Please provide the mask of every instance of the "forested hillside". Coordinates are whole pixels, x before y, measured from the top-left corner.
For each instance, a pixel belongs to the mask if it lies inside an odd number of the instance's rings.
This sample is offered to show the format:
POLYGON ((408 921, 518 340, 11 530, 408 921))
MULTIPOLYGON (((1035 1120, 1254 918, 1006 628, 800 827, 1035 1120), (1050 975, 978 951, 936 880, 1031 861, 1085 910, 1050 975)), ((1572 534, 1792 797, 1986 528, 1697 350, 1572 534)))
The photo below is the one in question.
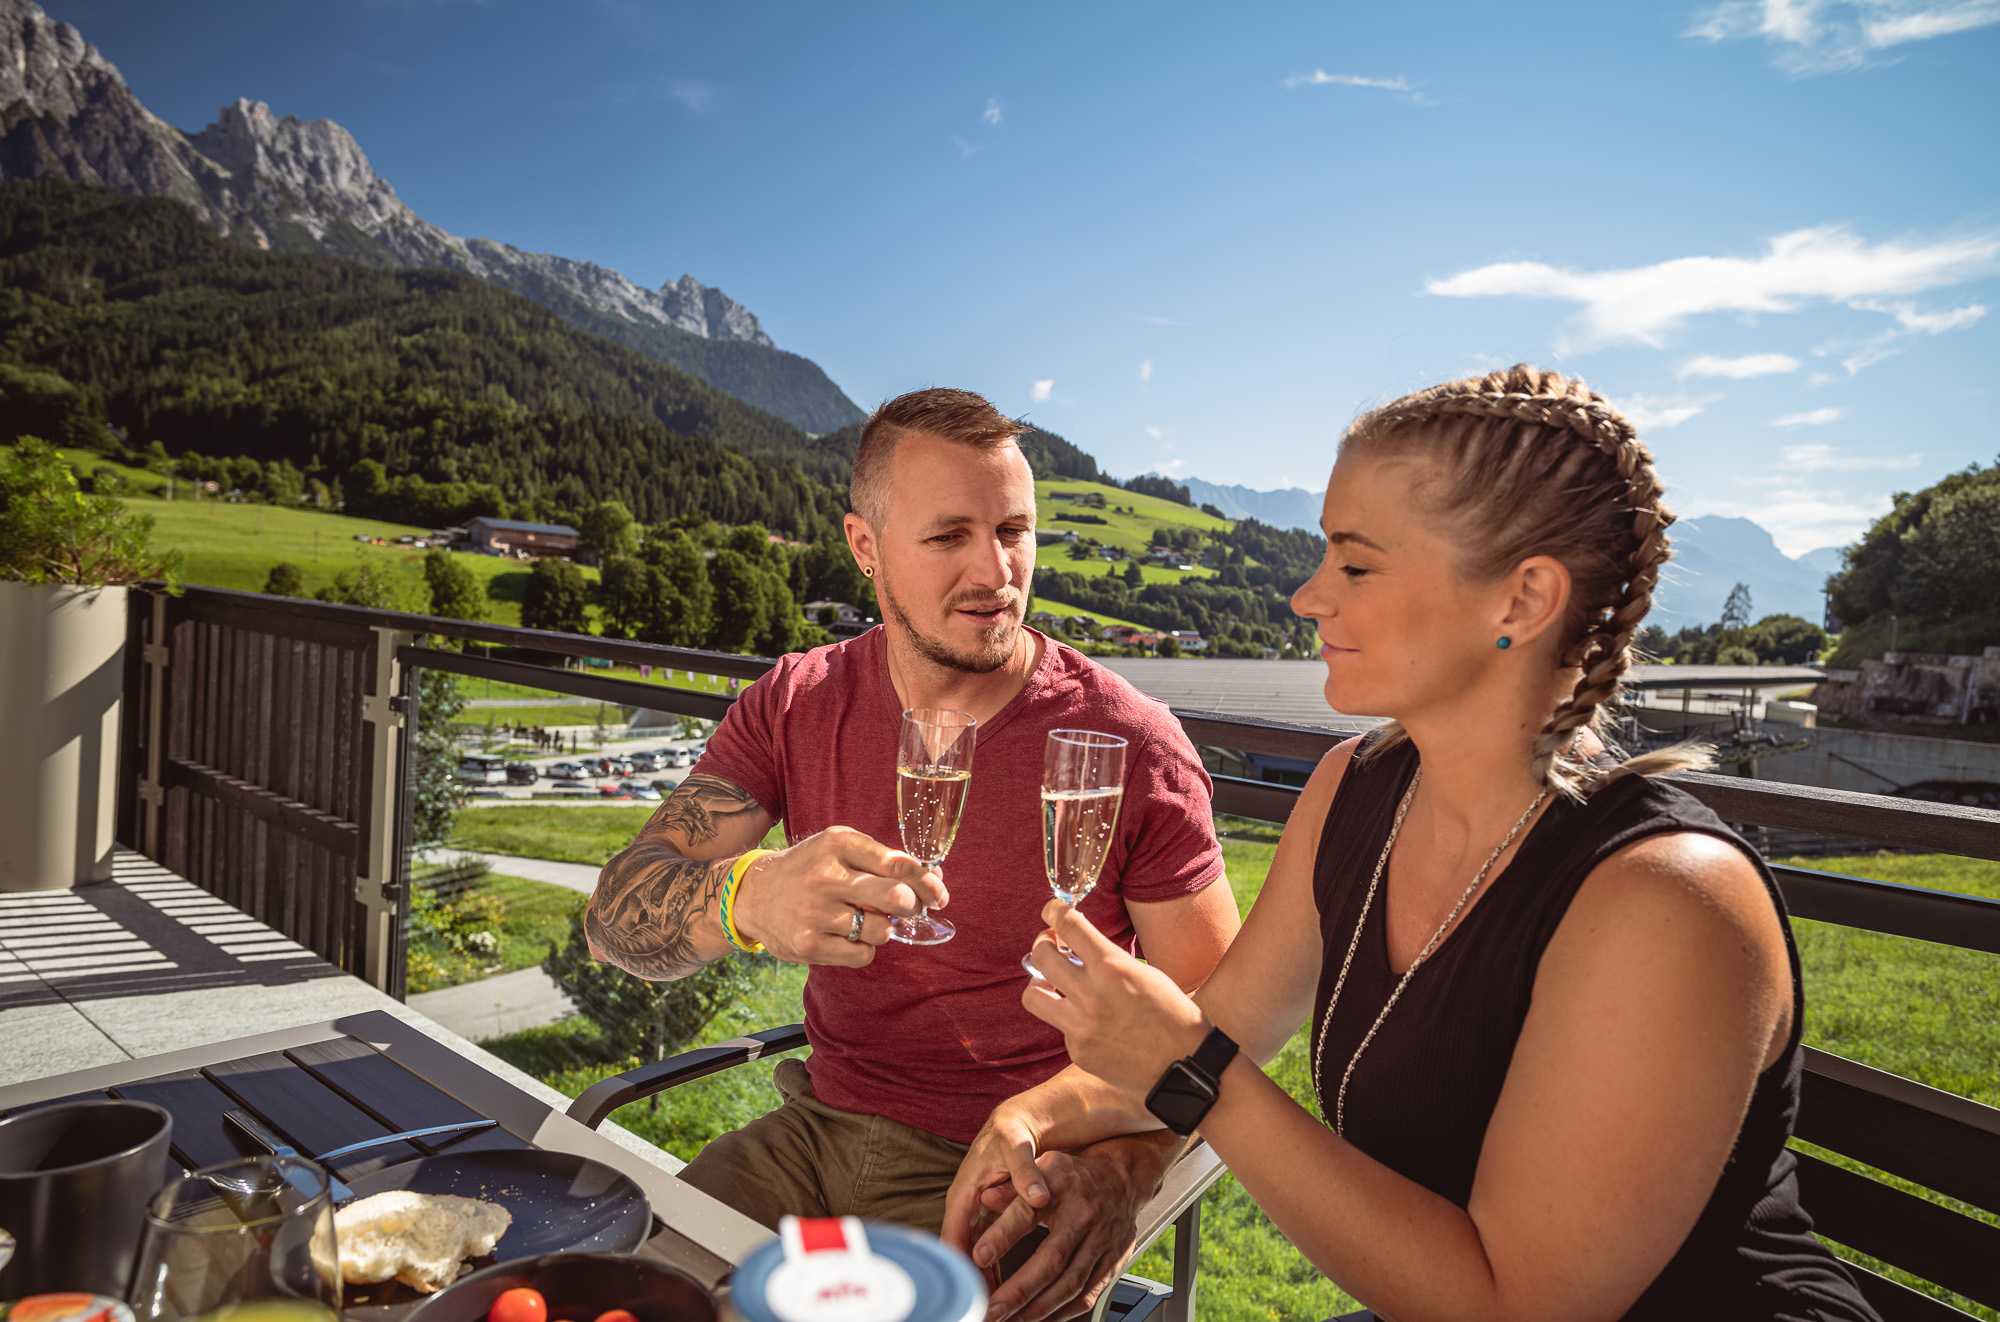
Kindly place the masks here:
POLYGON ((1985 646, 2000 645, 2000 466, 1973 466, 1915 494, 1896 493, 1892 510, 1877 521, 1859 542, 1845 550, 1843 567, 1828 582, 1830 608, 1843 625, 1839 645, 1829 660, 1833 666, 1854 666, 1895 646, 1900 650, 1978 654, 1985 646))
POLYGON ((0 187, 0 429, 86 440, 94 424, 109 423, 126 432, 132 446, 290 462, 309 480, 338 481, 364 458, 426 482, 488 484, 510 504, 509 513, 553 517, 616 494, 643 523, 696 515, 731 524, 757 522, 808 540, 837 527, 845 495, 790 465, 819 452, 806 434, 692 377, 574 328, 526 299, 441 270, 377 269, 332 258, 248 251, 221 241, 180 204, 56 180, 0 187))

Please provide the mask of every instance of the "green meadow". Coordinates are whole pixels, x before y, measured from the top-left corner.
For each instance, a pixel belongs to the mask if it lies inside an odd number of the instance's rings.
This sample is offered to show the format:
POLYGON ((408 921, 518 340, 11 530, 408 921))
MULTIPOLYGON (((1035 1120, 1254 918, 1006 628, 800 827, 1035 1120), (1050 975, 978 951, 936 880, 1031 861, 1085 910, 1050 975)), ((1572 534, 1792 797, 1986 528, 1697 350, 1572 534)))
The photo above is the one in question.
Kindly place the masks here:
MULTIPOLYGON (((1122 550, 1143 563, 1150 551, 1154 529, 1187 527, 1206 532, 1222 531, 1231 525, 1192 507, 1098 483, 1036 480, 1038 528, 1069 530, 1122 550), (1102 495, 1106 504, 1102 509, 1051 499, 1054 491, 1102 495), (1101 524, 1076 521, 1077 516, 1105 521, 1101 524)), ((1069 544, 1053 543, 1038 548, 1037 568, 1087 573, 1125 572, 1126 563, 1071 559, 1069 544)), ((1141 564, 1141 573, 1146 583, 1171 582, 1213 576, 1214 571, 1203 569, 1178 571, 1141 564)))

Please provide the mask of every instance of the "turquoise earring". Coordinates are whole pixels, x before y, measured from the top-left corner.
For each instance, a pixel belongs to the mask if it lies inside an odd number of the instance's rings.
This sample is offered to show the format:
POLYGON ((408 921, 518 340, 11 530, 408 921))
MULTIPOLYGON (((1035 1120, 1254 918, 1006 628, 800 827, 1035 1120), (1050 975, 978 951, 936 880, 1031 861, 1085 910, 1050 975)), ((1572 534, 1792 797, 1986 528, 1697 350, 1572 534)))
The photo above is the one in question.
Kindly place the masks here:
POLYGON ((1502 650, 1508 649, 1511 645, 1511 637, 1503 635, 1497 639, 1497 647, 1502 650))

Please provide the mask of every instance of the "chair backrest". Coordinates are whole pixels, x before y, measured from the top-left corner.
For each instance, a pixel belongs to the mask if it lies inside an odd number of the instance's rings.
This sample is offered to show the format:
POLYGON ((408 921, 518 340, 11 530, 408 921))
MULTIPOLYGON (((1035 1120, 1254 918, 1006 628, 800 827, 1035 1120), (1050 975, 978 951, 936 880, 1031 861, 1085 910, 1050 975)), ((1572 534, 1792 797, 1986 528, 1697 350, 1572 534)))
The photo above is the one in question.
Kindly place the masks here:
MULTIPOLYGON (((1808 1046, 1800 1115, 1795 1130, 1797 1138, 1985 1212, 2000 1213, 2000 1110, 1808 1046)), ((2000 1227, 1801 1151, 1798 1174, 1802 1201, 1814 1220, 1814 1233, 1986 1306, 2000 1308, 2000 1227)), ((1961 1318, 1967 1315, 1875 1272, 1857 1271, 1864 1292, 1887 1322, 1961 1318)))

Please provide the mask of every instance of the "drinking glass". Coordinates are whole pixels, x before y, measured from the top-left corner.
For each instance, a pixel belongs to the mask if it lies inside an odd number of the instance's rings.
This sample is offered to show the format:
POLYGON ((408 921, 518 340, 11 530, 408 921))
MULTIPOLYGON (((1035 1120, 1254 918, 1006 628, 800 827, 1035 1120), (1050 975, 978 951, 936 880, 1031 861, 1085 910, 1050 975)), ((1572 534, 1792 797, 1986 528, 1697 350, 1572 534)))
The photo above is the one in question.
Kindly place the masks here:
MULTIPOLYGON (((951 849, 968 794, 977 723, 968 713, 946 709, 912 708, 903 713, 898 749, 897 778, 898 821, 905 849, 928 868, 939 866, 951 849)), ((894 939, 912 945, 939 945, 955 936, 955 926, 921 908, 914 917, 893 919, 889 935, 894 939)))
MULTIPOLYGON (((1047 738, 1041 799, 1046 874, 1056 898, 1073 907, 1093 889, 1109 853, 1122 800, 1127 741, 1123 737, 1087 730, 1052 730, 1047 738)), ((1042 977, 1025 955, 1021 965, 1032 977, 1042 977)), ((1057 948, 1074 964, 1082 961, 1060 943, 1057 948)))
POLYGON ((167 1182, 150 1203, 130 1300, 137 1322, 186 1322, 232 1315, 243 1322, 337 1322, 341 1289, 328 1175, 319 1164, 297 1157, 258 1156, 217 1164, 167 1182))

